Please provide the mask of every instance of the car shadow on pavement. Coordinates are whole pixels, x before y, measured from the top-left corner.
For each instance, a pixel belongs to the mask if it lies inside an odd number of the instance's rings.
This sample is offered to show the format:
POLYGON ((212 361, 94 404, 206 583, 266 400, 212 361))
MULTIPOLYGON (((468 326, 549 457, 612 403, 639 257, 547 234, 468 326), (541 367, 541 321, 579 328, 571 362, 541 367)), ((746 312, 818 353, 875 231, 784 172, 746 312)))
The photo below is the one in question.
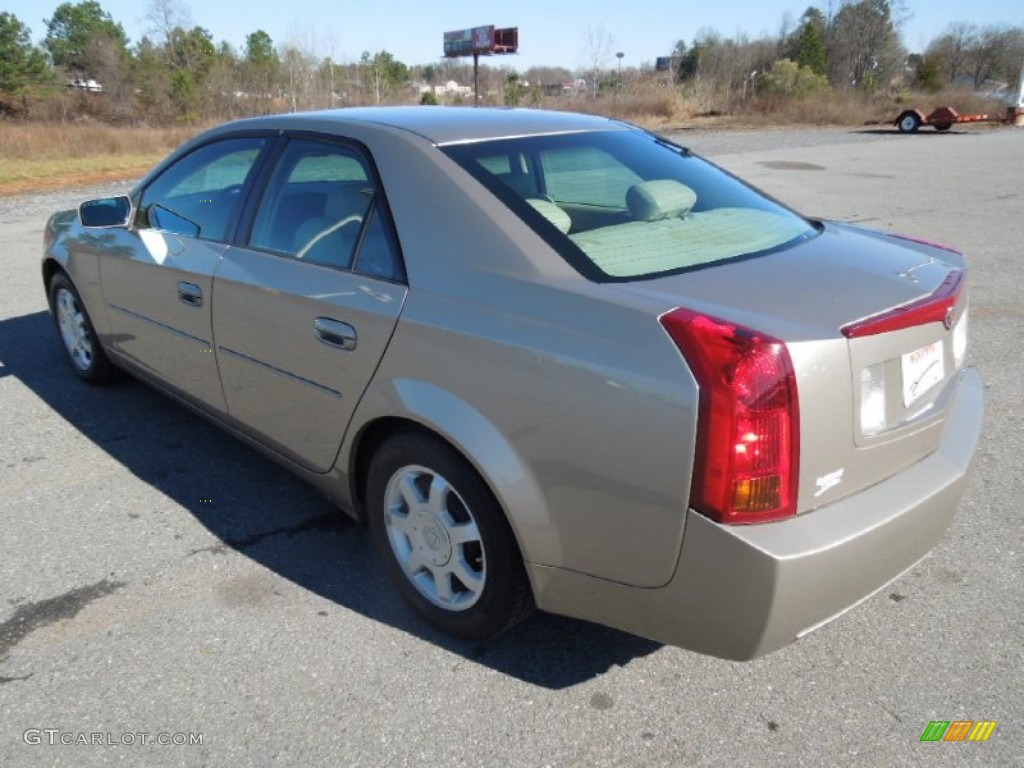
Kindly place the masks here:
MULTIPOLYGON (((77 379, 64 359, 49 313, 39 312, 0 321, 0 378, 14 376, 83 435, 135 475, 189 511, 215 538, 208 547, 182 550, 182 558, 215 558, 233 549, 296 584, 343 607, 437 645, 472 662, 537 685, 555 689, 572 686, 660 649, 661 644, 590 623, 541 613, 486 644, 453 640, 421 621, 398 597, 374 553, 368 532, 330 504, 312 488, 255 451, 164 395, 129 377, 105 387, 92 387, 77 379)), ((118 510, 135 519, 151 510, 118 510)), ((180 546, 170 533, 166 547, 180 546)), ((125 525, 123 517, 111 521, 111 527, 125 525)))

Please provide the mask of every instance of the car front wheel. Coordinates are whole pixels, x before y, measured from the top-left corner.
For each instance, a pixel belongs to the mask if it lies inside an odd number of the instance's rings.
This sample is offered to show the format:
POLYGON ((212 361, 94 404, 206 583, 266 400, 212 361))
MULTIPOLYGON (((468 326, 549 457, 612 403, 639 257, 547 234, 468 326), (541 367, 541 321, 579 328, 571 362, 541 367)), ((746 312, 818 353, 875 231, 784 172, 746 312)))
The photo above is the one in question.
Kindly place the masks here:
POLYGON ((115 376, 116 370, 106 357, 79 294, 65 274, 57 272, 50 281, 49 290, 51 309, 68 359, 75 373, 84 380, 93 384, 103 384, 115 376))
POLYGON ((470 641, 493 637, 529 615, 534 605, 521 554, 499 503, 472 467, 448 445, 429 436, 404 432, 386 441, 377 452, 370 467, 367 488, 369 523, 378 550, 401 594, 425 620, 447 633, 470 641))

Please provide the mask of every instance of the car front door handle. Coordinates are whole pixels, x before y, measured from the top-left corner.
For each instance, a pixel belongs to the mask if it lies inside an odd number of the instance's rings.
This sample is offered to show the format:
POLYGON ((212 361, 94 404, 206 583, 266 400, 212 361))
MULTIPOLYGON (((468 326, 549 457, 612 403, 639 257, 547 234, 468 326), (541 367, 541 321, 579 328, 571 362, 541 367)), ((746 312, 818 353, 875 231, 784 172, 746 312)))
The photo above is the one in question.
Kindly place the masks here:
POLYGON ((178 299, 189 306, 201 307, 203 304, 202 291, 197 285, 187 282, 178 282, 177 287, 178 299))
POLYGON ((357 342, 357 335, 354 327, 343 322, 324 317, 317 317, 314 322, 314 332, 318 339, 325 344, 348 351, 355 350, 357 342))

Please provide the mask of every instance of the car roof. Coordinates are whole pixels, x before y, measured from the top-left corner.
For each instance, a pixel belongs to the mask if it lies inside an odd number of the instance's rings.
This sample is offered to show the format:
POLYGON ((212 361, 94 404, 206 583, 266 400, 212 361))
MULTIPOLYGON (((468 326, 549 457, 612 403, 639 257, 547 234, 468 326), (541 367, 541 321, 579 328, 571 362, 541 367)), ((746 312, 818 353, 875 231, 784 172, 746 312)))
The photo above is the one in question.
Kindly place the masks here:
POLYGON ((439 145, 532 135, 614 130, 629 130, 635 127, 626 123, 604 117, 567 112, 525 109, 427 106, 397 106, 393 107, 366 107, 308 112, 253 118, 229 124, 223 128, 314 130, 331 133, 348 125, 382 125, 409 131, 439 145))

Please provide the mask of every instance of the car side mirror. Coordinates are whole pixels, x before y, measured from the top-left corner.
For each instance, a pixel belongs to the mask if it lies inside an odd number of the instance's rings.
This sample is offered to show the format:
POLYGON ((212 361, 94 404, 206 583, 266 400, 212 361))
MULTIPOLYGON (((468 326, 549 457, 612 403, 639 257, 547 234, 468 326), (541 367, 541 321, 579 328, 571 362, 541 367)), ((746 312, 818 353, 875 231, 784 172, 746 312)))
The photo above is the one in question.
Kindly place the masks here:
POLYGON ((79 206, 79 216, 83 226, 94 228, 121 227, 125 226, 129 223, 132 210, 132 203, 126 195, 118 197, 97 199, 84 202, 79 206))

